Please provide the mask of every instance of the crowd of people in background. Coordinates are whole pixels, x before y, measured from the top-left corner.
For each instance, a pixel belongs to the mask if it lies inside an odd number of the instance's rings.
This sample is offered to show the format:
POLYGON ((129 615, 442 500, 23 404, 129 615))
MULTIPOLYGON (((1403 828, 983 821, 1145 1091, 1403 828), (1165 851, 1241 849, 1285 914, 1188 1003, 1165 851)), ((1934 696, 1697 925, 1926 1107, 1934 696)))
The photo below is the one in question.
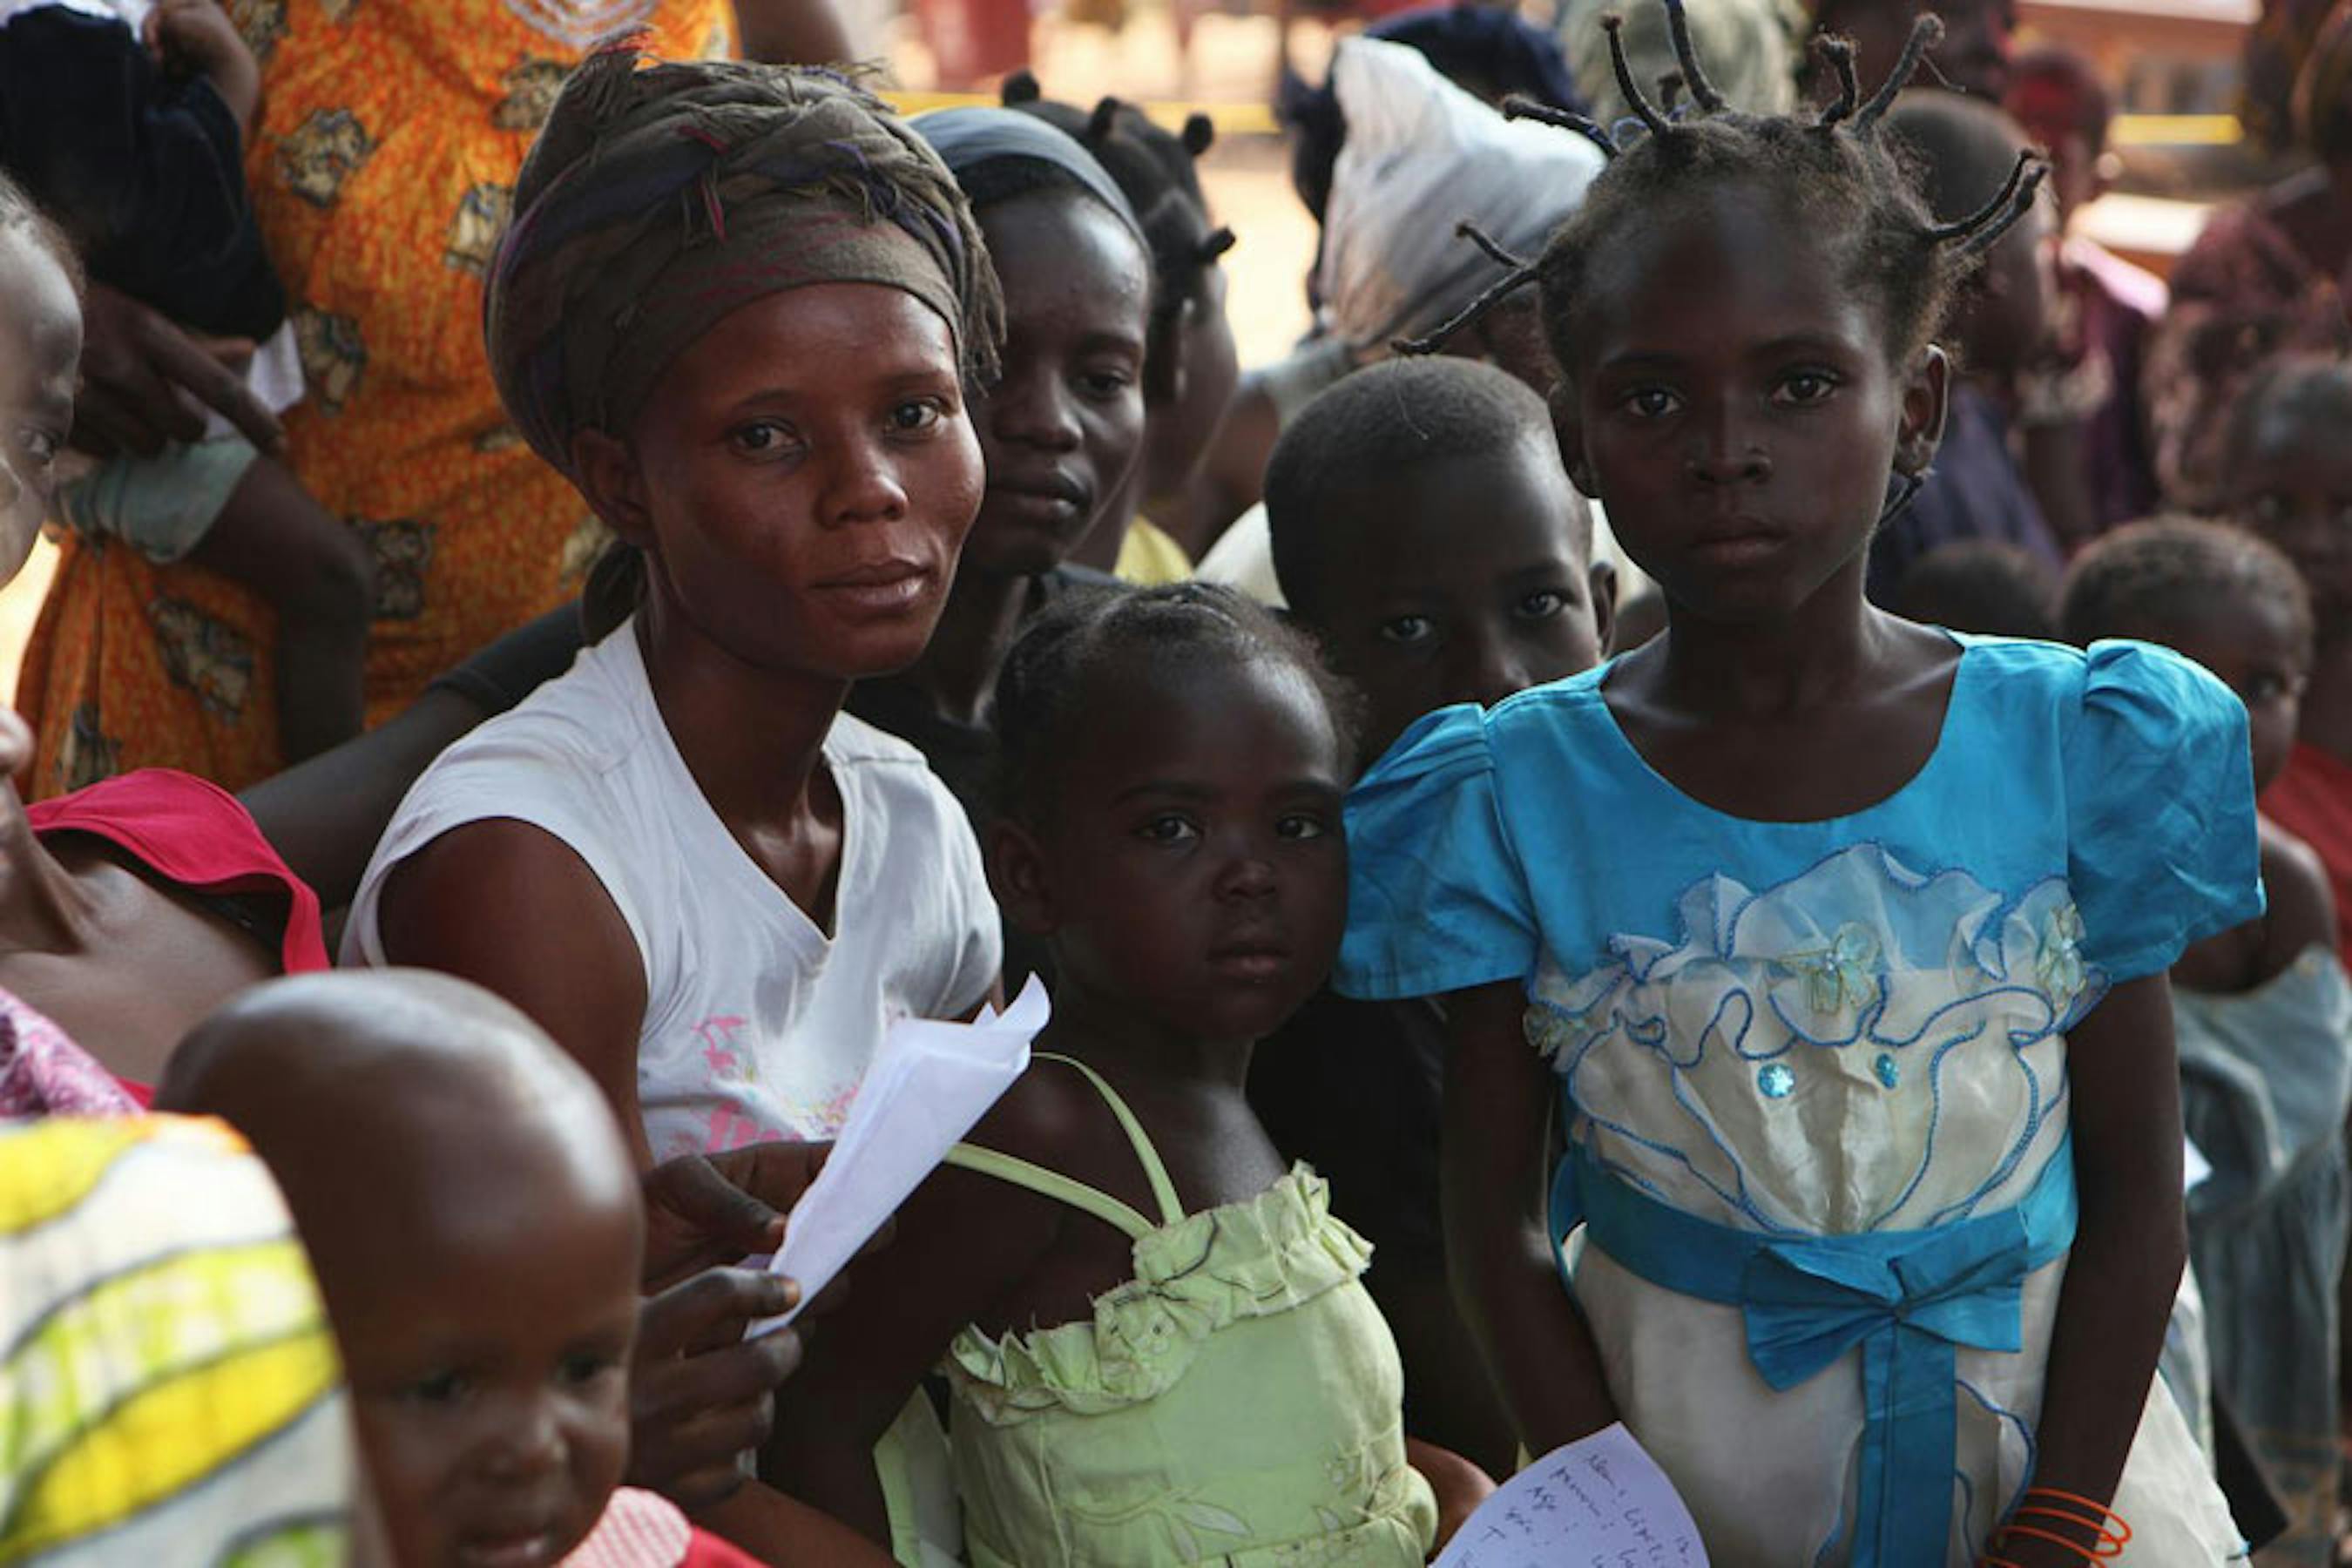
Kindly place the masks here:
POLYGON ((797 0, 0 0, 0 582, 49 533, 60 548, 0 751, 0 1563, 362 1563, 375 1568, 1423 1563, 1526 1459, 1621 1422, 1667 1474, 1719 1565, 2329 1564, 2352 1538, 2352 0, 2263 27, 2260 68, 2296 171, 2220 210, 2165 279, 2100 247, 2075 221, 2112 181, 2110 86, 2074 54, 2015 47, 2004 0, 1571 2, 1549 28, 1484 3, 1382 15, 1281 94, 1297 195, 1318 226, 1310 334, 1274 363, 1238 363, 1222 224, 1196 168, 1216 133, 1012 71, 991 102, 900 116, 852 68, 839 20, 797 0), (895 1022, 971 1019, 1038 978, 1053 1001, 1031 1065, 834 1287, 776 1332, 800 1286, 765 1269, 895 1022))

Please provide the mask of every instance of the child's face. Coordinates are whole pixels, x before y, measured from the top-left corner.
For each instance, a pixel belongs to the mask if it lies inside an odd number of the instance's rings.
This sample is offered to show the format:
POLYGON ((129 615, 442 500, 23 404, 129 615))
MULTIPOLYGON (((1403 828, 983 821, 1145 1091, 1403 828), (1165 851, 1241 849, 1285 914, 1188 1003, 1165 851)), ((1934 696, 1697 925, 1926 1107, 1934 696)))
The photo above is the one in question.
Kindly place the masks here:
POLYGON ((2235 519, 2285 553, 2303 574, 2314 597, 2320 626, 2327 629, 2352 613, 2352 447, 2337 430, 2315 428, 2310 421, 2292 417, 2263 422, 2232 467, 2231 509, 2235 519))
POLYGON ((527 1194, 466 1179, 465 1166, 428 1168, 421 1159, 413 1167, 425 1192, 391 1206, 362 1205, 349 1218, 354 1235, 314 1247, 344 1357, 368 1467, 401 1568, 534 1568, 557 1562, 592 1530, 625 1468, 629 1431, 626 1370, 636 1322, 640 1239, 636 1196, 627 1181, 536 1183, 527 1194))
POLYGON ((1571 472, 1604 502, 1619 542, 1677 606, 1710 618, 1739 621, 1786 617, 1838 578, 1859 584, 1866 546, 1884 507, 1898 451, 1907 468, 1923 468, 1943 423, 1945 381, 1940 356, 1931 351, 1902 368, 1890 356, 1881 303, 1845 277, 1839 258, 1762 195, 1717 190, 1661 210, 1654 224, 1628 230, 1591 268, 1591 300, 1560 433, 1571 472))
POLYGON ((1990 250, 1980 271, 1969 280, 1958 325, 1965 352, 1963 367, 2008 375, 2026 367, 2042 349, 2048 332, 2054 282, 2050 248, 2054 226, 2048 197, 2034 202, 1990 250))
POLYGON ((967 552, 970 564, 997 575, 1037 575, 1058 566, 1121 491, 1144 450, 1145 416, 1142 380, 1149 318, 1150 264, 1138 239, 1091 198, 1046 190, 997 204, 982 214, 982 228, 1003 289, 1007 321, 1002 378, 974 406, 986 466, 986 491, 967 552))
POLYGON ((776 292, 735 311, 683 353, 664 375, 632 436, 634 464, 589 453, 583 463, 601 510, 626 536, 650 549, 656 588, 706 636, 752 666, 854 679, 903 668, 919 657, 936 623, 980 498, 979 448, 963 406, 957 358, 948 323, 908 293, 867 284, 825 284, 776 292))
POLYGON ((1129 660, 1091 677, 1075 753, 1061 769, 1052 825, 1037 837, 1044 896, 1035 923, 1053 936, 1066 984, 1118 1002, 1159 1026, 1207 1040, 1252 1040, 1270 1032, 1321 984, 1334 958, 1344 922, 1347 866, 1340 812, 1349 763, 1322 698, 1300 669, 1270 656, 1241 661, 1223 654, 1201 659, 1129 660))
POLYGON ((68 279, 49 252, 20 228, 0 228, 0 418, 5 418, 5 441, 0 441, 0 584, 12 579, 29 555, 56 487, 56 464, 71 427, 82 337, 81 317, 68 279))
POLYGON ((2294 744, 2302 693, 2308 677, 2311 651, 2283 608, 2242 593, 2217 599, 2190 626, 2168 628, 2160 640, 2209 669, 2237 693, 2248 710, 2255 790, 2260 793, 2284 771, 2294 744))
POLYGON ((1369 710, 1363 752, 1377 757, 1411 722, 1441 707, 1465 700, 1488 706, 1517 691, 1584 670, 1599 660, 1614 584, 1589 568, 1577 528, 1580 509, 1548 434, 1520 441, 1502 454, 1423 463, 1370 487, 1348 487, 1321 500, 1345 523, 1326 523, 1330 543, 1318 559, 1316 590, 1294 608, 1315 629, 1337 668, 1366 695, 1369 710))

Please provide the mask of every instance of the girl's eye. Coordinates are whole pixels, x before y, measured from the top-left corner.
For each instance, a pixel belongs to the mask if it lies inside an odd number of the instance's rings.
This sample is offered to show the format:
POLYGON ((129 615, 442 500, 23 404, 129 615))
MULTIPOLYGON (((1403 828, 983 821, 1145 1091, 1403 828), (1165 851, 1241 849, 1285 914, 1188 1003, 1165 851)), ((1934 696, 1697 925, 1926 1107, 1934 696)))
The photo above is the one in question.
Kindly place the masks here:
POLYGON ((412 1384, 407 1390, 407 1397, 415 1403, 438 1405, 453 1405, 463 1399, 469 1390, 469 1381, 464 1374, 450 1370, 433 1373, 412 1384))
POLYGON ((1661 387, 1641 387, 1627 393, 1621 401, 1622 406, 1638 418, 1648 419, 1661 418, 1677 410, 1680 405, 1680 399, 1672 392, 1661 387))
POLYGON ((1560 590, 1546 589, 1533 592, 1524 596, 1518 603, 1517 612, 1521 618, 1532 621, 1554 618, 1565 612, 1570 603, 1570 596, 1560 590))
POLYGON ((1394 617, 1380 623, 1376 634, 1383 642, 1402 646, 1413 646, 1427 642, 1434 634, 1434 626, 1430 617, 1417 615, 1407 615, 1394 617))
POLYGON ((1189 819, 1178 814, 1169 813, 1151 817, 1139 828, 1139 837, 1149 842, 1168 845, 1186 843, 1199 837, 1198 830, 1189 819))
POLYGON ((739 427, 729 435, 730 443, 740 452, 746 456, 760 457, 776 455, 793 443, 793 434, 788 426, 771 421, 757 421, 739 427))
POLYGON ((1823 401, 1836 389, 1838 383, 1834 376, 1820 371, 1796 371, 1785 376, 1774 392, 1774 401, 1788 405, 1805 406, 1823 401))
POLYGON ((1278 837, 1288 841, 1307 841, 1324 838, 1330 831, 1330 825, 1323 816, 1312 813, 1296 813, 1284 816, 1276 825, 1278 837))
POLYGON ((1084 373, 1080 378, 1080 384, 1090 395, 1104 399, 1115 398, 1123 395, 1134 383, 1133 375, 1124 370, 1098 369, 1084 373))
POLYGON ((908 399, 892 408, 889 417, 890 427, 894 432, 908 433, 926 431, 939 425, 948 415, 942 400, 932 398, 908 399))

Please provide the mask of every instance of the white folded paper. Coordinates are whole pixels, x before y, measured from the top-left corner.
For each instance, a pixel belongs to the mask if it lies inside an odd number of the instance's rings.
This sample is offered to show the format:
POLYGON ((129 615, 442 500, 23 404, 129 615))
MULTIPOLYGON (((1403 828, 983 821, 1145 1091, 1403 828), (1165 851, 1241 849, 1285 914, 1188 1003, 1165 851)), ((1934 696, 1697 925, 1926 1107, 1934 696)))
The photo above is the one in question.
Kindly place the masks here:
POLYGON ((1563 1568, 1628 1563, 1646 1568, 1703 1568, 1707 1561, 1696 1527, 1667 1477, 1622 1423, 1552 1451, 1507 1480, 1470 1516, 1436 1560, 1435 1568, 1563 1568))
MULTIPOLYGON (((915 1018, 892 1025, 863 1080, 825 1165, 790 1213, 784 1244, 769 1262, 770 1270, 800 1282, 803 1304, 822 1290, 1027 1068, 1031 1042, 1050 1018, 1050 1003, 1042 983, 1034 976, 1002 1016, 988 1008, 971 1025, 915 1018)), ((746 1337, 756 1337, 789 1323, 801 1309, 751 1324, 746 1337)))

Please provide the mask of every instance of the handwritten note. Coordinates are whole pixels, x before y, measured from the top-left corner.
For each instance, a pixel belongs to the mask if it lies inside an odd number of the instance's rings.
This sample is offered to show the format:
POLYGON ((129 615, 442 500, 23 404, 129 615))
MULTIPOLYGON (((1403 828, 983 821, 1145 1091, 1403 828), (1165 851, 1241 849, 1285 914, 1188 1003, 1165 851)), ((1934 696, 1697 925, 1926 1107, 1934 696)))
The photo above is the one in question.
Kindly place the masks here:
MULTIPOLYGON (((829 1158, 791 1214, 783 1245, 768 1264, 772 1271, 798 1280, 804 1303, 824 1289, 1027 1068, 1032 1039, 1047 1023, 1051 1009, 1043 984, 1034 977, 1001 1017, 987 1009, 971 1025, 911 1018, 893 1024, 864 1078, 829 1158)), ((751 1324, 746 1337, 756 1337, 789 1323, 800 1309, 751 1324)))
POLYGON ((1546 1455, 1507 1481, 1465 1523, 1435 1562, 1438 1568, 1705 1568, 1706 1557, 1692 1518, 1665 1475, 1622 1423, 1546 1455))

